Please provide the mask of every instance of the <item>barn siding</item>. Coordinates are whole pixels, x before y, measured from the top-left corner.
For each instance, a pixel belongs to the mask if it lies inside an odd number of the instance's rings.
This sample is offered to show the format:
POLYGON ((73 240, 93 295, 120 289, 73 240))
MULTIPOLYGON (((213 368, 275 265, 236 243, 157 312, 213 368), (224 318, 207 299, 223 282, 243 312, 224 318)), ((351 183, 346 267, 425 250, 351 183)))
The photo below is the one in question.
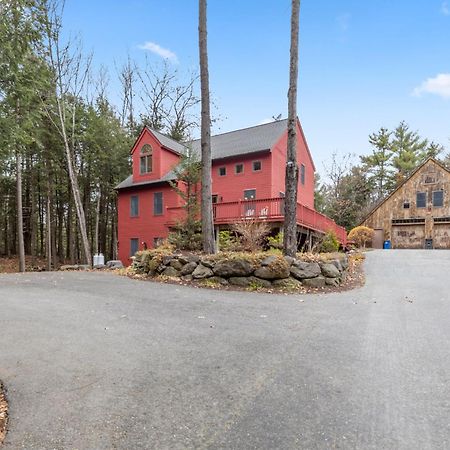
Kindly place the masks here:
POLYGON ((450 217, 450 172, 434 160, 430 158, 404 183, 381 203, 366 219, 363 224, 369 227, 383 229, 384 239, 392 241, 393 248, 424 248, 424 239, 433 239, 434 248, 445 248, 450 249, 450 223, 435 223, 435 218, 450 217), (432 203, 432 192, 442 190, 444 193, 444 202, 442 207, 434 207, 432 203), (401 220, 404 219, 424 219, 424 224, 404 225, 392 225, 392 220, 401 220), (416 200, 416 192, 426 192, 426 208, 417 207, 416 200), (404 202, 409 202, 410 209, 404 208, 404 202))

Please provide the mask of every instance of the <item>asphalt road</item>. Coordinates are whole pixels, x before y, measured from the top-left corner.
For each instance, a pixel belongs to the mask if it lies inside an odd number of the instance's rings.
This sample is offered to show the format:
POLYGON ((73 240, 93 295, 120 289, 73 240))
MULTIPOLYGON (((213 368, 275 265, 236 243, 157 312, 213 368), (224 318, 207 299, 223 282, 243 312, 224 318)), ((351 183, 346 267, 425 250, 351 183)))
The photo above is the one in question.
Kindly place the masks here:
POLYGON ((4 449, 166 449, 203 448, 262 449, 450 449, 450 251, 373 251, 366 256, 366 287, 345 293, 322 295, 290 296, 204 290, 138 281, 103 273, 69 273, 0 275, 0 378, 6 383, 10 405, 10 427, 4 449))

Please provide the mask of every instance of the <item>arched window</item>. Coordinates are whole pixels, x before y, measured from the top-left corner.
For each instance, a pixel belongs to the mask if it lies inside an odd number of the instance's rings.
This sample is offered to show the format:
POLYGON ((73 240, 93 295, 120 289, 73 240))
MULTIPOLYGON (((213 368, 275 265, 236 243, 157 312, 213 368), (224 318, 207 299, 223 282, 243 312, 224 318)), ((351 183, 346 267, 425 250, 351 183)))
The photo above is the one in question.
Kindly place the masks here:
POLYGON ((140 152, 140 174, 144 174, 152 172, 152 156, 153 152, 152 147, 148 144, 144 144, 140 152))

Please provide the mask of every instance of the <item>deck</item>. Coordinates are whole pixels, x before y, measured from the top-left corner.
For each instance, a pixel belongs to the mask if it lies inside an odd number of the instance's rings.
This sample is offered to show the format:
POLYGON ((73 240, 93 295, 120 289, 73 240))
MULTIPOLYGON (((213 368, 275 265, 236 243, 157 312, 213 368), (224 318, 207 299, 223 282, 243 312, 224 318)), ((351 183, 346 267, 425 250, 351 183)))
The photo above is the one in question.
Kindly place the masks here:
MULTIPOLYGON (((243 219, 253 219, 275 223, 284 221, 284 198, 267 198, 265 199, 256 199, 227 202, 214 203, 213 207, 214 225, 220 225, 232 224, 243 219)), ((334 231, 339 240, 342 244, 346 244, 347 236, 346 229, 338 225, 330 218, 304 205, 297 203, 297 225, 309 230, 321 233, 325 233, 329 231, 334 231)), ((183 207, 167 207, 168 217, 167 226, 174 226, 183 218, 185 211, 183 207)))

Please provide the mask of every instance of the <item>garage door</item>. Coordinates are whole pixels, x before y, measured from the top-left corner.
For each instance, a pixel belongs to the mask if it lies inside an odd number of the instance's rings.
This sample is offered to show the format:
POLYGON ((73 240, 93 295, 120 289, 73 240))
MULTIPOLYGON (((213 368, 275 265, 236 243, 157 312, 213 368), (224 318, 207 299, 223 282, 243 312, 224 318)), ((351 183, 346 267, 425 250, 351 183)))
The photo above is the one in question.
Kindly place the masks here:
POLYGON ((425 230, 424 224, 417 224, 413 225, 392 225, 392 244, 393 248, 402 249, 420 249, 424 248, 425 230))
POLYGON ((435 222, 433 229, 433 245, 435 249, 450 249, 450 224, 436 224, 435 222))

